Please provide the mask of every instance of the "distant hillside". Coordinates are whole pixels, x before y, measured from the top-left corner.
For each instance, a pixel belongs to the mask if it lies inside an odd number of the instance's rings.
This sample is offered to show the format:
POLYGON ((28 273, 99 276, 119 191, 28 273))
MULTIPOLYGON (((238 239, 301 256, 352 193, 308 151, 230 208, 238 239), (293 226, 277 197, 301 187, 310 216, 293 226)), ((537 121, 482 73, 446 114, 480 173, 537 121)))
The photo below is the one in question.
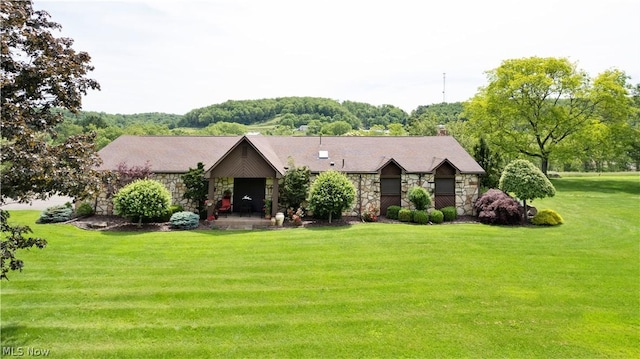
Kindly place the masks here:
POLYGON ((333 135, 434 135, 437 130, 437 125, 459 120, 462 112, 462 103, 440 104, 419 107, 410 114, 392 105, 375 106, 367 103, 348 101, 339 102, 331 99, 312 97, 283 97, 283 98, 248 100, 232 100, 192 110, 183 115, 160 113, 148 113, 127 115, 88 111, 83 111, 77 114, 62 111, 66 121, 56 127, 58 135, 54 141, 59 142, 75 134, 92 132, 96 134, 96 146, 101 148, 122 134, 139 135, 237 135, 252 132, 259 132, 265 135, 316 135, 320 134, 333 135))
POLYGON ((226 102, 192 110, 183 116, 178 126, 202 128, 217 122, 228 122, 249 125, 266 122, 279 118, 281 123, 295 127, 306 125, 315 120, 324 123, 340 121, 347 122, 353 129, 366 128, 376 124, 385 126, 391 123, 405 124, 409 116, 406 112, 392 105, 375 106, 365 103, 346 101, 342 103, 332 99, 311 97, 284 97, 283 98, 252 100, 230 100, 226 102))

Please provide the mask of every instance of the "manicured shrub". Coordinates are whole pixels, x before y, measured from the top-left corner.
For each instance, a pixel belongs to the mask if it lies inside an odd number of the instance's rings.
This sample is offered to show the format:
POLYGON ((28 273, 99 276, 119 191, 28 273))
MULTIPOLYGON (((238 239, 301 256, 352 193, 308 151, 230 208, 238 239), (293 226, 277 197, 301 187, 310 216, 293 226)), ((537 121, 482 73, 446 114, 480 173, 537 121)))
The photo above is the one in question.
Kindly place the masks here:
POLYGON ((524 213, 524 209, 520 203, 501 190, 495 189, 491 189, 477 199, 474 205, 474 209, 478 214, 479 221, 486 224, 520 224, 524 213))
POLYGON ((47 208, 41 212, 40 216, 36 223, 54 223, 65 222, 71 219, 73 214, 73 210, 71 204, 67 202, 65 205, 56 206, 52 206, 47 208))
POLYGON ((140 223, 146 219, 160 218, 164 216, 168 213, 171 202, 171 194, 160 182, 153 180, 137 180, 127 185, 116 194, 113 199, 115 212, 124 217, 132 220, 136 220, 140 223))
POLYGON ((408 209, 404 208, 398 212, 398 220, 400 220, 402 222, 411 222, 412 220, 412 211, 408 209))
POLYGON ((95 213, 93 208, 89 203, 83 202, 76 208, 76 214, 79 216, 90 216, 94 214, 95 213))
POLYGON ((171 228, 187 230, 194 229, 198 228, 200 216, 196 213, 185 211, 180 211, 173 214, 172 215, 169 220, 171 228))
POLYGON ((166 222, 170 221, 171 216, 175 213, 184 211, 184 207, 178 204, 172 204, 169 208, 167 212, 163 215, 162 216, 149 219, 148 222, 166 222))
POLYGON ((439 224, 444 222, 444 215, 442 211, 440 210, 433 210, 429 215, 429 220, 433 223, 439 224))
POLYGON ((532 223, 536 225, 546 225, 553 226, 558 225, 564 223, 563 219, 558 213, 553 210, 549 209, 545 209, 538 212, 531 220, 532 223))
POLYGON ((431 203, 431 199, 430 195, 426 189, 422 187, 417 186, 412 188, 408 191, 408 198, 410 202, 412 202, 417 210, 425 210, 431 203))
POLYGON ((398 219, 398 215, 399 211, 402 209, 401 207, 396 205, 392 205, 387 208, 386 217, 389 219, 398 219))
POLYGON ((425 211, 415 211, 414 215, 413 216, 413 221, 418 224, 428 224, 429 222, 429 216, 427 212, 425 211))
POLYGON ((457 217, 457 209, 453 206, 450 206, 439 209, 441 210, 444 216, 444 221, 453 221, 458 218, 457 217))

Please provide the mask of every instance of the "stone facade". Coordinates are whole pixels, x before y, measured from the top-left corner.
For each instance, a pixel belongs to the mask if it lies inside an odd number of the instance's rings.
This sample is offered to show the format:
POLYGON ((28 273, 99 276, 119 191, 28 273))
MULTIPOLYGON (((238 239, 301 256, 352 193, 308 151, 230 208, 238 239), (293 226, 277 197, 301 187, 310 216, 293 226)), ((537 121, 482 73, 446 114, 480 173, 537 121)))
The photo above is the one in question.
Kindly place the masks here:
MULTIPOLYGON (((163 184, 168 189, 171 194, 172 200, 171 198, 172 204, 181 205, 186 211, 197 211, 197 204, 193 203, 189 200, 182 197, 185 191, 185 186, 181 178, 182 174, 172 173, 154 173, 149 178, 157 181, 163 184)), ((101 215, 114 215, 112 198, 106 198, 106 194, 105 191, 101 191, 98 197, 93 204, 94 205, 96 214, 101 215)))
MULTIPOLYGON (((353 184, 356 190, 356 196, 353 206, 344 212, 344 216, 357 216, 365 210, 373 207, 379 215, 380 207, 380 174, 355 174, 351 173, 346 176, 353 184)), ((455 181, 456 206, 459 215, 473 215, 473 202, 477 199, 479 191, 477 175, 456 174, 455 181)), ((182 198, 185 188, 180 174, 170 173, 155 173, 151 178, 162 183, 172 193, 172 204, 179 204, 186 210, 192 211, 196 210, 196 204, 182 198)), ((401 205, 405 208, 413 208, 407 197, 408 190, 415 186, 422 186, 434 197, 434 176, 430 174, 402 174, 401 179, 401 205)), ((214 178, 215 191, 214 196, 215 200, 221 198, 226 190, 233 191, 234 179, 228 177, 214 178)), ((95 202, 96 214, 113 214, 113 205, 111 199, 107 199, 103 191, 95 202)), ((274 178, 266 178, 265 197, 271 198, 273 190, 274 178)), ((311 181, 315 180, 315 175, 311 175, 311 181)))
POLYGON ((455 178, 456 184, 455 193, 456 191, 456 204, 458 215, 474 215, 473 205, 479 195, 479 181, 477 175, 465 175, 457 174, 455 178))

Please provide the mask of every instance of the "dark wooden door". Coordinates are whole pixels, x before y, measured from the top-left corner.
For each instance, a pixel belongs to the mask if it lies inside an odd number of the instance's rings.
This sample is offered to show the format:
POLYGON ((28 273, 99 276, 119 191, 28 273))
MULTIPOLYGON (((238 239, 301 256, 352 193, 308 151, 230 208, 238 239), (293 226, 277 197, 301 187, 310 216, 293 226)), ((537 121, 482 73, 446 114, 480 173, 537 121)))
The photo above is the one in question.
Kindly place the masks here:
POLYGON ((435 178, 435 202, 434 204, 436 209, 440 209, 449 206, 455 206, 455 178, 435 178))
POLYGON ((393 177, 391 178, 381 178, 380 187, 380 191, 381 195, 380 214, 385 216, 388 207, 394 205, 401 206, 401 177, 393 177))

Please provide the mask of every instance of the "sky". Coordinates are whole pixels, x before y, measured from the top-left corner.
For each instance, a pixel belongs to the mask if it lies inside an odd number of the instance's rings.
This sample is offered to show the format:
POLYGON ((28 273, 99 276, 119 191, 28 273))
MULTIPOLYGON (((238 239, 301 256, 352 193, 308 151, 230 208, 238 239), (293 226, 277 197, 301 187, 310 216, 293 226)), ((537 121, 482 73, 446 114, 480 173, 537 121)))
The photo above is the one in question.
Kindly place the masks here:
POLYGON ((483 0, 421 0, 205 0, 91 1, 34 0, 34 9, 47 11, 63 28, 59 35, 74 39, 74 50, 89 52, 95 70, 88 75, 100 83, 102 91, 91 91, 83 100, 83 110, 126 114, 152 112, 183 114, 193 109, 227 101, 295 96, 309 96, 369 103, 376 106, 390 104, 409 112, 421 105, 468 100, 489 83, 485 72, 499 67, 504 60, 536 56, 567 58, 592 77, 609 69, 625 70, 632 84, 640 83, 640 1, 636 0, 483 0))

